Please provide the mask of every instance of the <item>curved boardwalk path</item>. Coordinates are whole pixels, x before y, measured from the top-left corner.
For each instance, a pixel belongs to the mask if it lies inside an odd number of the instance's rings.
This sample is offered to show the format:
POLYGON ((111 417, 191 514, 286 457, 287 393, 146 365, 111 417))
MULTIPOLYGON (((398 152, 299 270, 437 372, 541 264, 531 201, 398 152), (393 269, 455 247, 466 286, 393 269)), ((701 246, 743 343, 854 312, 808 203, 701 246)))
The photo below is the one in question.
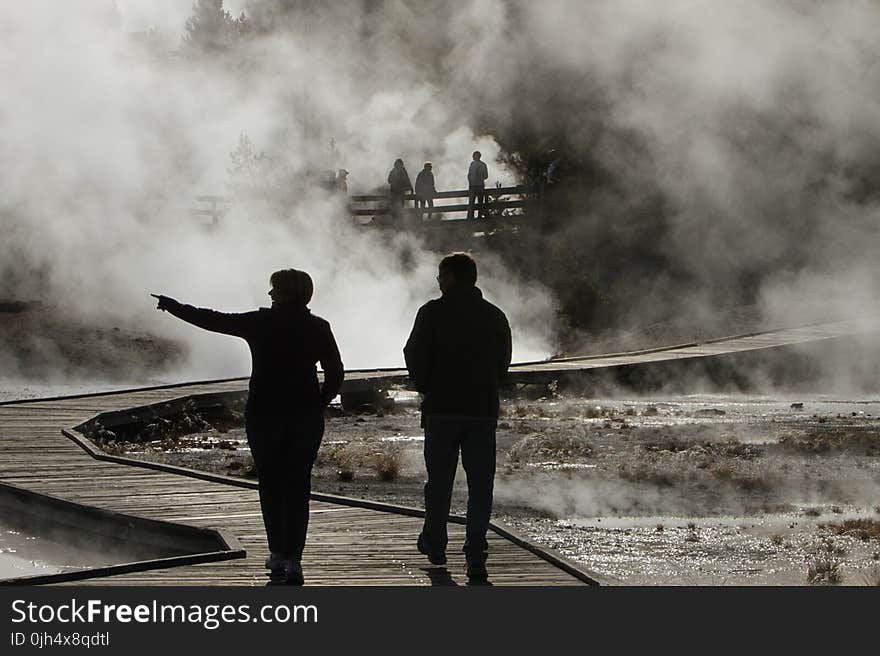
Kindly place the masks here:
MULTIPOLYGON (((190 394, 242 389, 242 381, 187 385, 168 388, 0 405, 0 481, 72 501, 123 513, 193 525, 226 529, 236 537, 247 551, 248 558, 82 580, 76 584, 171 585, 263 585, 267 580, 263 566, 267 553, 256 491, 128 465, 103 462, 91 458, 80 446, 60 433, 62 428, 75 426, 99 412, 153 403, 190 394)), ((419 585, 465 583, 463 555, 452 550, 463 541, 463 526, 450 525, 450 553, 446 570, 431 567, 414 546, 422 521, 418 517, 332 503, 312 501, 310 529, 303 565, 309 585, 419 585)), ((585 581, 499 534, 490 533, 490 581, 495 585, 583 585, 585 581)))
MULTIPOLYGON (((267 553, 256 491, 123 464, 101 462, 90 457, 80 446, 61 434, 61 429, 76 426, 97 413, 151 404, 191 394, 242 390, 247 379, 228 380, 113 393, 0 404, 0 480, 57 497, 129 514, 227 530, 238 538, 248 553, 248 558, 86 580, 81 583, 189 585, 261 585, 267 580, 262 565, 267 553)), ((425 585, 433 583, 463 583, 464 557, 451 548, 463 541, 463 527, 451 524, 448 580, 416 552, 414 544, 421 522, 418 517, 325 501, 313 501, 309 538, 303 563, 308 584, 381 585, 425 585)), ((876 319, 835 322, 639 352, 523 364, 512 367, 512 379, 522 383, 567 373, 626 368, 647 369, 660 363, 734 355, 874 332, 879 329, 876 319)), ((568 585, 597 582, 597 577, 547 550, 541 550, 516 536, 490 533, 490 576, 493 584, 568 585)), ((377 384, 403 382, 406 371, 384 369, 347 372, 346 388, 351 392, 377 384)))
MULTIPOLYGON (((665 375, 675 375, 680 365, 708 365, 721 361, 733 361, 775 351, 791 351, 795 353, 800 349, 829 340, 843 340, 880 331, 880 316, 868 316, 859 318, 814 324, 800 327, 766 331, 644 350, 611 354, 581 356, 551 359, 545 361, 513 364, 509 372, 509 381, 517 383, 545 383, 560 377, 576 376, 584 379, 623 376, 630 382, 643 375, 650 376, 659 372, 665 375)), ((343 390, 356 390, 382 384, 404 384, 407 380, 407 370, 388 368, 347 372, 343 390)))

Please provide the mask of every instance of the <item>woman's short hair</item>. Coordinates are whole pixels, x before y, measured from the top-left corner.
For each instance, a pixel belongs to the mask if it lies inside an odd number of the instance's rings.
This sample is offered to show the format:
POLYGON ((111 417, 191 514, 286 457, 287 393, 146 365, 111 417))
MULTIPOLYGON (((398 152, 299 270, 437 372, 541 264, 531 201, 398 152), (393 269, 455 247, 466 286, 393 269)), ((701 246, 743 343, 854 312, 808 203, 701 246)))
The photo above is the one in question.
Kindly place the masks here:
POLYGON ((439 266, 440 270, 447 271, 453 275, 457 285, 467 286, 471 286, 475 285, 477 278, 477 269, 476 264, 469 254, 462 252, 455 252, 448 255, 442 259, 439 266))
POLYGON ((304 271, 293 269, 278 270, 271 274, 270 281, 272 288, 280 293, 286 301, 303 305, 307 305, 312 298, 313 290, 313 282, 309 274, 304 271))

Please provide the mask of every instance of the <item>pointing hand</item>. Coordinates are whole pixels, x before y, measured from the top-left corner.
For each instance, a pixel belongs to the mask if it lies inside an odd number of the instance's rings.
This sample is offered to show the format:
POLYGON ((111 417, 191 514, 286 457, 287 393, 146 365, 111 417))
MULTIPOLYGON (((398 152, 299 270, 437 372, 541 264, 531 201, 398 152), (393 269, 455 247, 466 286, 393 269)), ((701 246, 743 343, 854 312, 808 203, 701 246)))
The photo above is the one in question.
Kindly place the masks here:
POLYGON ((171 307, 175 305, 179 305, 179 302, 172 298, 162 295, 151 294, 154 298, 158 299, 157 308, 158 310, 167 311, 171 307))

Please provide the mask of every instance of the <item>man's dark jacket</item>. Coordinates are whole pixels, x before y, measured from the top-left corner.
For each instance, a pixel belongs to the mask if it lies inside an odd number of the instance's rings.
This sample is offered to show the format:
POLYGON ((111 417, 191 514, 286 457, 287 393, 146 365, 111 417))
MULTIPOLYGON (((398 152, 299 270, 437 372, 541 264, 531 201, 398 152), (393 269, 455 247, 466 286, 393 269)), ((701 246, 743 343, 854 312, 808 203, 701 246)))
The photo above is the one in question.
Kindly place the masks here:
POLYGON ((506 317, 500 309, 482 298, 482 292, 476 287, 448 290, 441 298, 430 301, 419 309, 410 335, 403 351, 409 374, 418 391, 424 395, 422 406, 423 416, 453 416, 497 419, 499 407, 499 388, 510 364, 512 347, 510 327, 506 317))
POLYGON ((211 331, 241 337, 247 341, 252 357, 252 372, 249 384, 249 396, 246 411, 248 418, 261 417, 283 417, 295 412, 323 409, 338 393, 344 377, 344 369, 336 342, 327 321, 312 314, 304 305, 277 304, 273 307, 245 313, 224 313, 172 302, 166 309, 173 315, 189 323, 211 331), (316 367, 319 361, 325 375, 323 384, 319 384, 316 367))

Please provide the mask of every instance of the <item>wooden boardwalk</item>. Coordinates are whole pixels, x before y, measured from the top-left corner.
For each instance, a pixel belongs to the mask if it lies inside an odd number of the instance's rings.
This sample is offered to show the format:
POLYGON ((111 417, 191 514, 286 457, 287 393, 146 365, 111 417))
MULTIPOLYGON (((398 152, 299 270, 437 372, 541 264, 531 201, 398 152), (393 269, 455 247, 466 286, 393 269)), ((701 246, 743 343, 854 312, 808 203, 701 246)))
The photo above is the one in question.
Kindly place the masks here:
MULTIPOLYGON (((513 364, 509 371, 509 381, 517 383, 541 383, 569 375, 610 374, 625 373, 636 376, 642 372, 672 364, 710 362, 716 359, 737 357, 787 349, 796 349, 801 346, 880 332, 880 315, 854 319, 821 323, 800 327, 775 330, 631 352, 549 359, 545 361, 513 364)), ((387 368, 346 372, 346 379, 342 389, 354 391, 380 385, 407 385, 407 370, 387 368)))
MULTIPOLYGON (((262 564, 267 554, 256 491, 160 471, 94 460, 79 445, 61 434, 61 429, 76 426, 98 413, 157 403, 192 394, 240 391, 246 387, 246 378, 53 399, 0 404, 0 480, 60 498, 128 514, 226 530, 238 538, 248 553, 247 559, 148 571, 87 580, 81 583, 181 585, 263 585, 266 580, 262 564)), ((325 501, 313 501, 309 538, 303 563, 308 585, 418 585, 464 583, 464 557, 450 548, 448 570, 432 568, 413 546, 422 521, 418 517, 325 501)), ((534 382, 573 372, 651 367, 659 363, 721 357, 876 332, 880 323, 874 318, 829 323, 631 353, 564 359, 514 365, 510 376, 518 382, 534 382)), ((490 579, 494 585, 575 585, 597 580, 594 575, 513 535, 490 533, 490 579)), ((406 372, 397 368, 348 372, 344 390, 357 391, 374 385, 405 384, 406 372)), ((450 546, 463 542, 463 526, 450 525, 450 546)))
MULTIPOLYGON (((61 434, 62 428, 75 426, 97 413, 153 403, 189 394, 242 389, 242 381, 189 385, 170 388, 44 401, 0 405, 0 480, 41 493, 117 512, 204 527, 221 528, 235 536, 247 551, 247 558, 82 580, 76 584, 131 585, 263 585, 267 580, 263 566, 267 553, 256 491, 159 471, 95 460, 74 442, 61 434)), ((449 562, 445 569, 431 567, 414 546, 422 522, 418 517, 332 503, 312 501, 310 530, 303 566, 309 585, 397 585, 466 584, 463 555, 453 549, 463 541, 463 527, 451 524, 449 562)), ((493 585, 584 585, 583 580, 499 534, 490 533, 490 580, 493 585)))

